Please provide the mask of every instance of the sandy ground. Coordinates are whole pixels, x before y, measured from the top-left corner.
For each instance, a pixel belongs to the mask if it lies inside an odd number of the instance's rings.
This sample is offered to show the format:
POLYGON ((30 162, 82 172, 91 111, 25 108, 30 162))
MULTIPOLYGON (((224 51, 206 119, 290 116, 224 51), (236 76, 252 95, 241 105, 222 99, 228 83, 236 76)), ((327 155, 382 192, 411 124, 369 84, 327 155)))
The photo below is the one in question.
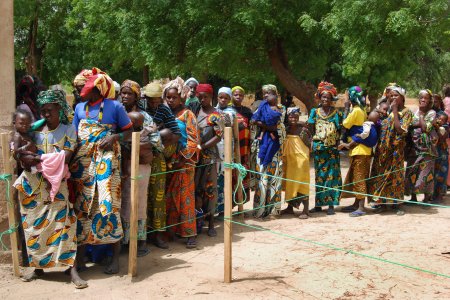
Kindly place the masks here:
MULTIPOLYGON (((103 275, 101 266, 93 265, 81 275, 89 282, 89 288, 77 291, 69 281, 69 277, 60 272, 47 272, 44 278, 26 284, 13 276, 9 265, 0 265, 0 294, 2 299, 210 299, 418 299, 450 299, 450 279, 359 256, 343 251, 338 251, 303 241, 240 225, 233 225, 233 283, 223 284, 223 223, 218 222, 218 237, 210 238, 204 234, 199 236, 197 250, 186 250, 182 240, 171 242, 169 250, 162 250, 152 246, 150 255, 138 259, 138 276, 131 280, 127 275, 128 260, 126 254, 121 256, 121 272, 115 276, 103 275)), ((333 216, 318 214, 307 220, 301 220, 294 216, 282 216, 279 220, 259 221, 250 218, 245 219, 244 224, 271 230, 291 236, 343 248, 379 258, 428 270, 450 276, 450 255, 441 253, 450 252, 450 208, 433 208, 426 210, 419 207, 405 207, 405 216, 398 216, 390 212, 382 214, 369 213, 362 218, 350 218, 348 214, 339 212, 333 216)), ((348 168, 348 159, 342 158, 342 170, 344 178, 348 168)), ((341 205, 348 205, 353 201, 346 198, 341 205)), ((450 195, 443 204, 450 206, 450 195)), ((311 182, 314 182, 314 172, 311 167, 311 182)), ((312 186, 311 195, 315 194, 312 186)))

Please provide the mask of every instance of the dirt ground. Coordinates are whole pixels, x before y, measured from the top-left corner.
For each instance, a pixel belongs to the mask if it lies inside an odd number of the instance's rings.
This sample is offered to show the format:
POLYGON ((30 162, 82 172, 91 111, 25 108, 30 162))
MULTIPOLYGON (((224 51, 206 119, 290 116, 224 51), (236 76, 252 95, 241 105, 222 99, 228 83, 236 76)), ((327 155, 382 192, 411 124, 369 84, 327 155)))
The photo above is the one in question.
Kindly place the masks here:
MULTIPOLYGON (((223 223, 218 221, 218 236, 212 239, 205 234, 199 236, 197 250, 187 250, 182 240, 171 242, 169 250, 162 250, 152 246, 150 255, 138 259, 138 276, 131 280, 127 275, 128 260, 126 254, 121 256, 121 272, 114 276, 102 274, 102 266, 92 265, 82 275, 89 283, 89 288, 77 291, 69 281, 69 277, 60 272, 49 272, 41 279, 26 284, 13 276, 10 265, 0 265, 0 294, 2 299, 227 299, 450 299, 450 278, 434 275, 341 251, 334 250, 307 242, 236 224, 233 225, 233 283, 223 284, 223 223)), ((365 217, 351 218, 345 213, 339 212, 335 215, 316 214, 307 220, 301 220, 294 216, 282 216, 279 220, 259 221, 246 217, 245 224, 324 244, 330 245, 402 264, 420 268, 450 276, 450 255, 442 253, 450 252, 450 208, 433 208, 426 210, 419 207, 405 207, 406 215, 398 216, 390 212, 382 214, 368 213, 365 217)), ((348 168, 348 159, 343 158, 341 163, 344 178, 348 168)), ((349 205, 352 199, 342 200, 342 205, 349 205)), ((314 182, 314 171, 311 167, 311 182, 314 182)), ((450 206, 450 195, 443 204, 450 206)), ((311 195, 315 194, 312 186, 311 195)), ((310 205, 314 202, 311 196, 310 205)))

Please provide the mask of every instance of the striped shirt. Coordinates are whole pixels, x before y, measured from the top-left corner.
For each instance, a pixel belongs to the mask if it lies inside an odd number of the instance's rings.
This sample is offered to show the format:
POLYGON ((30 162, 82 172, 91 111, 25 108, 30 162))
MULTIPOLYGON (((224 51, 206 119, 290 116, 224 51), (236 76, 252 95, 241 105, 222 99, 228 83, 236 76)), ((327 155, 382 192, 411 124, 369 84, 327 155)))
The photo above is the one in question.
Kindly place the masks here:
POLYGON ((160 104, 156 110, 154 111, 147 107, 146 111, 153 119, 153 120, 160 129, 166 128, 170 129, 172 133, 177 135, 181 135, 181 132, 178 126, 174 116, 172 112, 169 107, 164 104, 160 104))

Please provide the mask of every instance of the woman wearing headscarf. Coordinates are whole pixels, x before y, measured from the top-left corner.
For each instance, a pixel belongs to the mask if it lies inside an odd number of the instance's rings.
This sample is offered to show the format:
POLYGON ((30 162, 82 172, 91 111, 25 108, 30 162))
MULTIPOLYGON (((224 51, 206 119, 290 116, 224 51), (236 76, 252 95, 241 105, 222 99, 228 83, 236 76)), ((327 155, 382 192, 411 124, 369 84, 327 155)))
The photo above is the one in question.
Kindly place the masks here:
MULTIPOLYGON (((167 216, 166 199, 165 195, 166 187, 166 176, 167 166, 165 157, 163 151, 153 151, 152 173, 158 175, 151 175, 148 190, 148 219, 147 223, 154 233, 154 243, 158 248, 167 249, 168 245, 162 236, 165 231, 167 216)), ((159 130, 165 148, 173 148, 181 134, 175 118, 171 110, 167 105, 163 104, 163 90, 159 82, 154 81, 146 85, 143 92, 147 107, 146 111, 153 119, 159 130), (173 137, 177 138, 175 141, 173 137)))
MULTIPOLYGON (((398 209, 397 201, 385 199, 379 197, 385 197, 403 200, 405 183, 404 172, 400 171, 404 168, 404 164, 406 137, 408 130, 413 118, 413 114, 405 105, 405 99, 406 91, 400 87, 393 87, 389 94, 389 100, 391 104, 391 111, 387 118, 383 120, 379 137, 379 141, 376 147, 370 177, 371 179, 368 184, 369 190, 369 194, 373 195, 373 200, 379 204, 392 204, 394 209, 398 209)), ((401 210, 397 210, 398 216, 405 213, 401 210)))
MULTIPOLYGON (((242 105, 245 95, 245 91, 241 86, 236 86, 232 88, 232 97, 231 108, 234 112, 234 116, 237 120, 239 132, 238 140, 239 138, 240 157, 241 163, 245 168, 250 169, 250 149, 251 145, 250 132, 250 122, 252 118, 253 114, 250 108, 242 105)), ((248 173, 246 177, 244 178, 242 183, 246 194, 247 202, 250 197, 250 177, 252 174, 248 173)), ((239 175, 237 170, 233 170, 233 185, 237 185, 238 175, 239 175)))
MULTIPOLYGON (((345 181, 344 186, 346 191, 352 191, 360 194, 342 193, 342 198, 348 198, 355 197, 355 201, 353 205, 346 208, 352 210, 349 216, 357 217, 364 215, 365 196, 361 194, 367 194, 367 187, 365 179, 369 177, 372 150, 373 149, 359 142, 356 146, 349 150, 350 162, 350 166, 345 181), (350 184, 353 182, 358 182, 354 184, 350 184)), ((362 126, 367 119, 367 114, 365 110, 365 103, 362 89, 358 86, 353 86, 348 89, 348 101, 352 104, 352 109, 348 116, 344 119, 342 124, 345 129, 349 130, 354 126, 362 126)))
POLYGON ((83 102, 83 100, 80 95, 81 91, 86 83, 89 77, 92 76, 92 70, 87 69, 83 69, 80 73, 76 75, 73 82, 74 92, 73 90, 74 100, 72 107, 75 109, 76 105, 81 102, 83 102))
POLYGON ((259 176, 259 181, 255 191, 254 200, 254 216, 258 218, 264 218, 272 214, 272 216, 279 215, 281 207, 281 180, 283 164, 282 163, 282 151, 281 146, 285 140, 286 134, 284 123, 286 112, 285 106, 278 104, 278 92, 276 86, 269 84, 262 87, 264 100, 260 103, 259 107, 252 117, 252 122, 259 128, 260 132, 257 138, 259 141, 257 151, 257 161, 259 172, 270 176, 259 176))
POLYGON ((197 232, 196 227, 195 198, 195 169, 194 167, 198 160, 200 140, 200 136, 195 115, 182 103, 190 91, 181 78, 177 77, 165 86, 163 96, 175 116, 182 135, 170 160, 171 167, 175 172, 167 174, 167 187, 166 191, 167 213, 167 222, 168 226, 174 226, 168 230, 186 239, 186 248, 195 248, 197 244, 196 239, 197 232))
POLYGON ((334 215, 334 206, 339 205, 340 192, 329 188, 339 188, 342 184, 339 152, 337 148, 341 133, 342 123, 342 114, 332 104, 337 95, 337 91, 333 84, 326 82, 320 82, 316 95, 320 102, 320 107, 312 109, 308 121, 313 136, 312 147, 312 152, 314 156, 315 180, 316 186, 315 207, 309 211, 312 213, 322 211, 322 206, 328 206, 327 215, 334 215))
POLYGON ((411 201, 417 201, 417 194, 424 194, 424 198, 423 202, 431 202, 434 189, 434 170, 435 160, 437 156, 437 151, 438 135, 433 123, 437 113, 432 109, 433 103, 433 96, 430 90, 421 90, 419 93, 419 108, 413 115, 409 130, 410 135, 412 139, 413 144, 411 148, 411 153, 405 154, 408 157, 407 162, 407 167, 405 177, 405 195, 411 195, 411 201))
MULTIPOLYGON (((160 135, 151 116, 143 110, 138 107, 138 103, 141 93, 141 88, 137 82, 130 80, 125 80, 120 87, 120 95, 122 103, 129 114, 137 113, 143 116, 143 126, 141 129, 141 134, 140 157, 145 158, 140 160, 138 173, 141 177, 138 184, 139 191, 138 216, 138 256, 145 256, 149 252, 146 245, 147 235, 147 207, 148 197, 147 197, 152 163, 145 159, 154 152, 162 154, 163 148, 160 135)), ((125 175, 122 179, 122 201, 121 214, 123 222, 124 237, 121 244, 128 244, 130 238, 129 233, 131 205, 131 178, 125 175)), ((123 168, 129 168, 131 162, 129 147, 122 147, 122 159, 125 164, 122 164, 123 168)), ((121 174, 129 175, 127 171, 121 174)), ((128 142, 125 146, 129 146, 128 142)), ((153 216, 149 219, 153 220, 153 216)))
POLYGON ((32 116, 32 122, 40 119, 40 115, 36 101, 38 93, 41 91, 39 86, 40 82, 37 78, 30 75, 25 75, 18 84, 16 92, 16 108, 24 110, 29 112, 32 116))
POLYGON ((195 178, 196 192, 196 210, 203 211, 208 218, 209 224, 208 235, 212 237, 217 235, 214 225, 214 214, 216 209, 218 193, 217 188, 217 167, 216 163, 220 161, 219 151, 217 145, 222 138, 225 125, 224 117, 212 106, 213 89, 210 84, 199 84, 197 87, 197 97, 201 103, 201 108, 197 116, 197 121, 200 132, 201 145, 199 145, 200 155, 198 163, 199 167, 196 170, 195 178))
MULTIPOLYGON (((23 226, 25 234, 29 264, 35 271, 23 277, 23 281, 29 281, 43 274, 43 269, 58 267, 69 266, 72 281, 78 289, 87 287, 87 283, 78 276, 75 259, 77 255, 76 218, 73 206, 69 201, 69 194, 66 180, 62 180, 53 201, 50 194, 51 188, 50 183, 44 179, 42 173, 32 173, 29 168, 39 162, 29 155, 24 155, 19 158, 25 169, 13 185, 19 192, 19 200, 23 226)), ((31 135, 40 155, 59 154, 64 153, 66 167, 71 158, 76 146, 76 134, 74 126, 68 122, 68 118, 72 112, 65 99, 63 91, 49 91, 39 93, 37 100, 43 119, 33 126, 31 135)))
MULTIPOLYGON (((231 88, 227 87, 221 87, 218 91, 217 98, 218 102, 215 108, 219 112, 223 115, 225 122, 225 127, 232 127, 234 120, 234 112, 230 105, 232 95, 231 88)), ((217 162, 218 172, 218 196, 216 212, 219 213, 223 212, 224 208, 224 166, 223 162, 224 158, 224 139, 221 139, 217 145, 221 162, 217 162)))
MULTIPOLYGON (((86 83, 81 92, 81 96, 86 102, 79 103, 76 107, 73 122, 78 134, 78 150, 70 166, 75 189, 75 207, 78 219, 78 228, 77 233, 80 254, 84 253, 85 245, 108 244, 113 244, 113 257, 111 262, 103 271, 108 274, 118 273, 119 267, 120 239, 124 236, 120 217, 121 199, 121 151, 119 142, 130 139, 132 131, 132 124, 122 104, 110 98, 115 97, 115 92, 112 79, 105 73, 94 67, 93 74, 86 83)), ((84 267, 83 255, 80 255, 78 262, 80 267, 84 267)))

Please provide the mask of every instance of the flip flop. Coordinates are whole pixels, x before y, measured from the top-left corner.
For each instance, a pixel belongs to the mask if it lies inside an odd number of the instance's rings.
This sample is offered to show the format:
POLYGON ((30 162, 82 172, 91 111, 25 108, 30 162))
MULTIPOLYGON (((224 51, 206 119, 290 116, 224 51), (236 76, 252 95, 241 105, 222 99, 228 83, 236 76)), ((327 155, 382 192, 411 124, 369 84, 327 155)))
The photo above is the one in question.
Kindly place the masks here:
POLYGON ((213 237, 217 236, 217 231, 213 228, 209 228, 211 229, 208 229, 207 235, 211 237, 213 237))
POLYGON ((193 249, 197 247, 197 243, 196 240, 191 240, 186 243, 186 248, 189 249, 193 249))
POLYGON ((150 252, 151 251, 147 248, 148 249, 141 249, 137 251, 137 257, 143 257, 149 254, 150 252))
POLYGON ((81 283, 77 283, 74 281, 71 282, 74 283, 76 289, 83 289, 88 287, 88 283, 86 282, 81 283))
POLYGON ((351 217, 360 217, 365 215, 367 213, 360 211, 357 210, 357 211, 352 212, 348 215, 351 217))
POLYGON ((353 206, 351 204, 350 206, 346 206, 341 209, 341 212, 350 213, 351 213, 357 210, 358 209, 353 206))

